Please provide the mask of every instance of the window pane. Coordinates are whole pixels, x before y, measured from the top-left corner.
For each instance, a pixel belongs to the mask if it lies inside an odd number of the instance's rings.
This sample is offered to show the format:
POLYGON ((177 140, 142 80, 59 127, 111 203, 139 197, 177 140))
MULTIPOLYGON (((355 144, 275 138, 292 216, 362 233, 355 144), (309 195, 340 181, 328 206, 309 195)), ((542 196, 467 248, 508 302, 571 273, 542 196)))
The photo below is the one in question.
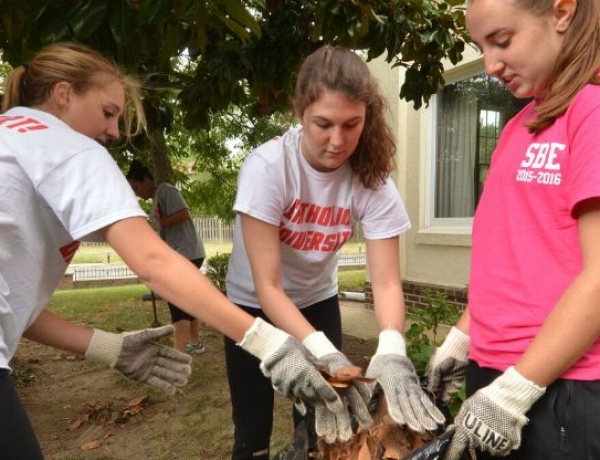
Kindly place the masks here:
POLYGON ((500 133, 506 122, 530 101, 516 99, 495 79, 484 74, 480 74, 446 86, 437 96, 437 144, 435 167, 435 218, 471 218, 481 194, 483 182, 489 166, 492 153, 495 147, 500 133))

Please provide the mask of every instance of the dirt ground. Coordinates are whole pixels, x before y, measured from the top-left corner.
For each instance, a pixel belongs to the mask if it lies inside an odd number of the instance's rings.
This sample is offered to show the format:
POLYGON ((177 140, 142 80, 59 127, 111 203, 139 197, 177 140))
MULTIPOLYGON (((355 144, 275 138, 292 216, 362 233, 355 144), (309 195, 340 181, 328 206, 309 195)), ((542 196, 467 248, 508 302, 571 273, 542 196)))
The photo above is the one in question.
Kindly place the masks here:
MULTIPOLYGON (((79 358, 23 339, 13 363, 13 379, 18 388, 41 444, 47 460, 123 460, 127 459, 170 460, 212 460, 229 459, 233 431, 231 426, 229 397, 224 366, 222 339, 220 335, 207 328, 202 331, 207 347, 207 352, 194 358, 192 377, 189 384, 176 395, 169 398, 145 386, 130 382, 114 371, 79 358)), ((273 456, 291 435, 290 402, 278 396, 276 403, 276 419, 272 450, 273 456)), ((344 336, 344 351, 355 364, 365 368, 375 347, 372 343, 350 336, 344 336)))

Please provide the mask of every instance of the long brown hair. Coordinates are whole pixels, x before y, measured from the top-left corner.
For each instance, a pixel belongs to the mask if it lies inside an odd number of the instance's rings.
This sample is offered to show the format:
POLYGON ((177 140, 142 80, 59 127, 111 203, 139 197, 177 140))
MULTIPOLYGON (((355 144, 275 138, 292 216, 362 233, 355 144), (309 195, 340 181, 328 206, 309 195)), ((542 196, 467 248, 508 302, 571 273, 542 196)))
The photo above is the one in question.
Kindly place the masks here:
POLYGON ((300 119, 307 108, 321 97, 324 92, 341 92, 350 99, 364 102, 366 106, 365 124, 355 152, 349 158, 350 166, 366 188, 375 188, 384 183, 395 165, 395 145, 394 138, 385 117, 386 101, 379 91, 378 86, 365 63, 357 54, 346 48, 337 46, 323 46, 307 57, 301 67, 297 78, 292 102, 295 113, 300 119))
POLYGON ((126 105, 123 116, 125 135, 129 136, 137 134, 142 131, 145 125, 145 118, 139 91, 139 82, 133 77, 122 73, 116 65, 97 52, 83 45, 69 42, 63 42, 50 45, 44 48, 28 63, 13 69, 6 83, 2 104, 2 113, 14 106, 34 107, 43 104, 50 96, 55 85, 60 82, 68 82, 77 94, 82 94, 94 87, 101 87, 116 79, 122 83, 125 91, 126 99, 126 105))

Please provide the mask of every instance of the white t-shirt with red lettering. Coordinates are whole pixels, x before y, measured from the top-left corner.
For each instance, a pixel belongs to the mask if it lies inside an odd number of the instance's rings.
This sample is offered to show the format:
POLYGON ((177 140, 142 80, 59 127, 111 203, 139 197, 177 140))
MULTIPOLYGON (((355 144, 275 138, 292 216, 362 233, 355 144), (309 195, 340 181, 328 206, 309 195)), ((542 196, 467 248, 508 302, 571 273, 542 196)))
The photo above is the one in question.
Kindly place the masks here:
POLYGON ((16 107, 0 116, 0 368, 8 368, 23 333, 40 314, 60 280, 81 241, 99 241, 101 237, 99 230, 119 220, 136 216, 145 217, 129 184, 106 149, 95 141, 77 132, 49 113, 28 108, 16 107))
POLYGON ((250 265, 245 250, 241 233, 240 212, 279 228, 282 265, 282 281, 284 291, 300 309, 333 296, 338 293, 337 268, 340 247, 352 236, 359 221, 366 239, 382 239, 397 236, 410 228, 410 222, 397 189, 390 179, 375 190, 366 188, 347 164, 332 172, 318 172, 307 163, 300 151, 302 128, 297 127, 255 149, 245 160, 238 178, 238 188, 234 209, 237 213, 235 226, 233 251, 230 259, 226 287, 228 297, 235 303, 260 309, 253 284, 250 265))
MULTIPOLYGON (((484 191, 474 217, 472 262, 469 289, 471 356, 479 365, 503 370, 516 363, 534 338, 563 293, 582 269, 582 257, 578 233, 578 222, 572 215, 575 205, 586 199, 600 197, 600 143, 598 137, 600 122, 600 86, 588 85, 577 95, 564 115, 558 118, 552 126, 536 136, 530 134, 524 126, 534 108, 533 103, 527 106, 506 125, 492 159, 492 163, 484 185, 484 191)), ((586 354, 565 373, 562 377, 583 380, 600 379, 600 340, 596 340, 586 354)))

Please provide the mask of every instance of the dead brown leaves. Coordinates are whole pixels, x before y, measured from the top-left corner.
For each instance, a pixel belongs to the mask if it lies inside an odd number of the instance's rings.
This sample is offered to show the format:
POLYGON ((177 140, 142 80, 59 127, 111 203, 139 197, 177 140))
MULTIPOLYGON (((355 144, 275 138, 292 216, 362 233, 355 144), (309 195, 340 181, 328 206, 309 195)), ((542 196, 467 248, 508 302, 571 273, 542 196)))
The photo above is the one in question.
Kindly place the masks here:
MULTIPOLYGON (((114 404, 110 402, 103 403, 95 402, 89 402, 85 404, 83 411, 68 427, 68 431, 73 431, 89 424, 93 424, 102 426, 115 427, 124 424, 131 418, 141 413, 148 404, 148 396, 141 396, 133 399, 123 407, 114 407, 114 404)), ((101 446, 102 441, 99 438, 85 443, 81 446, 81 450, 86 451, 97 449, 101 446)))
MULTIPOLYGON (((317 460, 403 460, 414 451, 434 438, 433 434, 416 433, 405 427, 400 426, 389 417, 385 398, 381 397, 378 401, 377 408, 372 416, 374 422, 372 427, 368 430, 358 429, 352 438, 347 442, 338 442, 334 444, 327 444, 322 438, 318 442, 317 460)), ((339 370, 334 376, 326 376, 327 380, 335 387, 339 389, 347 388, 356 381, 373 381, 362 377, 362 368, 353 366, 339 370)))

